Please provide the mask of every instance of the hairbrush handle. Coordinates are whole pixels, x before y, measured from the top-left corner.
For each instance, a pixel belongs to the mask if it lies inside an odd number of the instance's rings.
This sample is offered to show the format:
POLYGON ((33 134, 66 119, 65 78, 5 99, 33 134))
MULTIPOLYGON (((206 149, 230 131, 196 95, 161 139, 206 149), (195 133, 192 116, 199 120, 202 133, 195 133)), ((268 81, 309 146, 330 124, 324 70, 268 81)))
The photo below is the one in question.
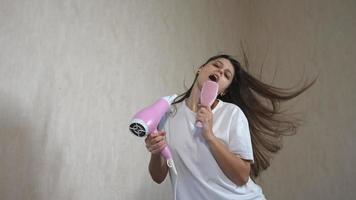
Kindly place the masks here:
MULTIPOLYGON (((200 103, 204 106, 211 106, 215 100, 218 94, 218 83, 208 80, 209 81, 205 81, 202 88, 200 96, 200 103)), ((198 121, 197 121, 195 125, 199 128, 202 128, 203 126, 202 122, 198 121)))
POLYGON ((202 122, 198 121, 197 121, 195 125, 196 127, 200 128, 204 127, 203 126, 202 122))

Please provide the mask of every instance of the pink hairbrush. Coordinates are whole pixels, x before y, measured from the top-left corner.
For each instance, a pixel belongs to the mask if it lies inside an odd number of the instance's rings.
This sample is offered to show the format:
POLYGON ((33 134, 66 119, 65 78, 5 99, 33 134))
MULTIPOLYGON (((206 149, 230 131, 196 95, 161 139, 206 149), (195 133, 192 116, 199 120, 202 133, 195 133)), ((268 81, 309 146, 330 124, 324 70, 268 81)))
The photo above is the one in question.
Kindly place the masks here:
MULTIPOLYGON (((200 104, 202 104, 204 106, 210 107, 214 102, 218 94, 218 83, 214 82, 215 81, 207 80, 209 81, 205 81, 202 88, 200 98, 200 104)), ((196 122, 196 127, 202 128, 203 126, 203 124, 199 121, 196 122)))

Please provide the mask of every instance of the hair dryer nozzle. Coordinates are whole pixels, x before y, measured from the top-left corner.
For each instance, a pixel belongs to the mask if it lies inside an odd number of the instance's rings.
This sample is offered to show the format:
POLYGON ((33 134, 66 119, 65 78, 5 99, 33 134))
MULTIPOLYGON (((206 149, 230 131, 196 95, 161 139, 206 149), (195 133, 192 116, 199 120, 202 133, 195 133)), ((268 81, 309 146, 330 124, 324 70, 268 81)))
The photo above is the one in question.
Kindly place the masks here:
POLYGON ((147 126, 145 122, 143 120, 137 119, 133 119, 130 124, 129 126, 129 130, 134 134, 137 136, 142 137, 147 135, 148 131, 149 131, 147 126))
POLYGON ((129 130, 134 134, 137 136, 141 137, 146 136, 156 130, 159 123, 161 119, 168 110, 169 110, 170 106, 174 100, 177 96, 178 95, 171 95, 173 96, 169 96, 163 97, 159 99, 151 105, 139 111, 134 117, 129 126, 129 130))

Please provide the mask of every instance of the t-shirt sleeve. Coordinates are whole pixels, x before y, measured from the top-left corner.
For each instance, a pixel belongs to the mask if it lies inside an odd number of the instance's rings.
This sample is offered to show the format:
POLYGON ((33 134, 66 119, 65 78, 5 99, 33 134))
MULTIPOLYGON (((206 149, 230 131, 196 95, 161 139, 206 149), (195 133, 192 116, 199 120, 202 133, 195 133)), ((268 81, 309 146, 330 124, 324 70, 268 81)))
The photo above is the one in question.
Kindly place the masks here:
POLYGON ((234 114, 233 114, 230 128, 229 137, 229 148, 232 153, 236 154, 242 158, 246 160, 254 161, 252 145, 250 133, 248 121, 246 117, 243 112, 239 109, 238 108, 234 114))

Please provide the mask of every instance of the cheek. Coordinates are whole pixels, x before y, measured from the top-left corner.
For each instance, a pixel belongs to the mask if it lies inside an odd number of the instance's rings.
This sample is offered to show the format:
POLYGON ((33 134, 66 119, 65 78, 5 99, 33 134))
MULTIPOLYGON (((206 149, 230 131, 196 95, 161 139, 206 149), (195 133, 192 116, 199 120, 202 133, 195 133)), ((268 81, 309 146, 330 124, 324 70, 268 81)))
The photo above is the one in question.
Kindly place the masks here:
POLYGON ((230 84, 230 82, 226 80, 222 81, 219 83, 219 91, 222 92, 226 90, 230 84))
POLYGON ((223 83, 225 89, 229 87, 231 83, 232 82, 226 79, 223 83))

